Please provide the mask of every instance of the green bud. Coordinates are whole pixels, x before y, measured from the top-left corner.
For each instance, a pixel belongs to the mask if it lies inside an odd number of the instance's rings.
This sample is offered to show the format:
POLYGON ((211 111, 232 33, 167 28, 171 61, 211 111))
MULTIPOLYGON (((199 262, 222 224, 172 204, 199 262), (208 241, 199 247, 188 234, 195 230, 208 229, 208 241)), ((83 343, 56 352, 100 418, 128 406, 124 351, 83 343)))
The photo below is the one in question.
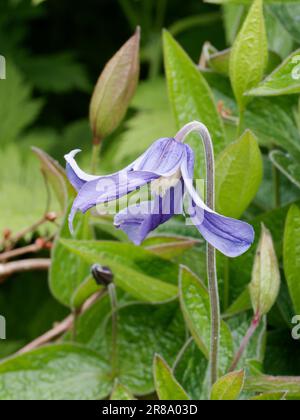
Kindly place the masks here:
POLYGON ((99 143, 104 138, 111 134, 119 125, 125 116, 131 100, 135 93, 139 78, 139 71, 140 67, 139 62, 140 28, 138 28, 135 33, 112 58, 106 65, 97 83, 91 100, 90 109, 90 122, 94 137, 95 143, 99 143))
POLYGON ((267 314, 275 303, 279 293, 280 287, 280 272, 271 234, 267 228, 262 224, 262 231, 260 240, 255 258, 252 275, 252 280, 249 287, 253 309, 256 316, 261 317, 267 314))

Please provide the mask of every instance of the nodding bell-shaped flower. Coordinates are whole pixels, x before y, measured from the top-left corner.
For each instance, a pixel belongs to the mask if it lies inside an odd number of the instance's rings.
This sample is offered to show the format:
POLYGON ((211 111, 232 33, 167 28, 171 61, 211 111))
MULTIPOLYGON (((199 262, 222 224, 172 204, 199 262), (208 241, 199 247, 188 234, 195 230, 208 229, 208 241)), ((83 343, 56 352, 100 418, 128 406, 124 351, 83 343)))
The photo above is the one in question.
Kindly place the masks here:
POLYGON ((254 230, 250 224, 220 215, 206 205, 197 192, 194 186, 194 165, 195 159, 193 151, 184 141, 185 137, 192 131, 197 131, 201 136, 203 140, 211 149, 211 154, 213 162, 213 151, 209 134, 204 124, 193 122, 184 127, 175 138, 163 138, 154 142, 143 155, 127 167, 119 172, 106 176, 98 176, 88 175, 79 168, 74 158, 78 150, 73 151, 65 156, 67 164, 66 169, 69 180, 78 193, 73 205, 69 218, 70 228, 73 232, 73 220, 77 211, 84 213, 96 205, 113 201, 133 192, 148 184, 151 186, 152 199, 126 208, 116 215, 114 222, 115 226, 125 232, 133 243, 137 245, 141 244, 148 234, 176 214, 184 214, 183 205, 186 196, 189 204, 188 216, 206 241, 225 255, 231 257, 236 257, 246 252, 254 241, 254 230))

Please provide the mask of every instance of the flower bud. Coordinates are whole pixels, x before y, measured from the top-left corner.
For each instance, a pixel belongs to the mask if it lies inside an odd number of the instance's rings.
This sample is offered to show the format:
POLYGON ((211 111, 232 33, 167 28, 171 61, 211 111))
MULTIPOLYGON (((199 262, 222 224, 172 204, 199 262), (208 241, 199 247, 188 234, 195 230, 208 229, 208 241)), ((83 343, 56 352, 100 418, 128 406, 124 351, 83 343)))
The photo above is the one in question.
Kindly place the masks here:
POLYGON ((108 267, 104 267, 98 264, 94 264, 91 269, 91 273, 95 280, 98 285, 101 285, 106 287, 113 282, 113 278, 114 278, 113 274, 109 268, 108 267))
POLYGON ((279 293, 280 285, 280 272, 271 234, 267 228, 262 224, 262 231, 260 240, 255 258, 252 275, 252 280, 249 287, 253 309, 256 316, 261 317, 267 314, 275 303, 279 293))
POLYGON ((98 143, 104 138, 111 134, 119 125, 125 116, 131 100, 135 92, 138 83, 140 66, 139 61, 140 30, 138 27, 133 37, 128 40, 106 65, 97 83, 91 100, 90 109, 90 122, 94 137, 94 143, 98 143))

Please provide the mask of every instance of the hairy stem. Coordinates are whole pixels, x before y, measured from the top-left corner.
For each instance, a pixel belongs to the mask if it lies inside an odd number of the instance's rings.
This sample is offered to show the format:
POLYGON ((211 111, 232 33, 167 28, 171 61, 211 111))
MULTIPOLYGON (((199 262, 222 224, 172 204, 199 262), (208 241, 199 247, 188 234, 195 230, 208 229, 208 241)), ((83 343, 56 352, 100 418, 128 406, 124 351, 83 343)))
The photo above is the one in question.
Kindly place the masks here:
POLYGON ((113 377, 117 375, 117 371, 118 365, 117 367, 118 347, 117 337, 118 333, 118 307, 116 289, 114 282, 108 285, 108 291, 110 298, 112 310, 112 340, 111 361, 113 377))
POLYGON ((101 142, 97 140, 95 140, 93 144, 92 153, 91 164, 91 168, 92 174, 96 174, 97 172, 99 160, 99 157, 101 149, 101 142))
POLYGON ((274 201, 274 207, 277 208, 281 206, 281 202, 280 183, 280 173, 278 169, 277 169, 275 165, 272 166, 273 183, 274 201))
POLYGON ((261 319, 257 314, 252 321, 250 326, 245 336, 242 341, 239 349, 235 357, 230 369, 230 372, 235 371, 248 345, 250 341, 257 329, 260 324, 261 319))
MULTIPOLYGON (((211 335, 210 358, 210 363, 211 385, 212 385, 217 381, 218 377, 219 342, 220 338, 220 327, 221 321, 219 296, 216 265, 216 249, 209 244, 207 246, 207 270, 210 300, 211 318, 211 335)), ((212 141, 208 129, 201 123, 197 122, 193 122, 187 125, 174 137, 178 141, 184 141, 185 137, 192 132, 197 132, 201 137, 205 149, 206 163, 206 200, 207 206, 214 210, 215 208, 215 176, 214 153, 212 141)))

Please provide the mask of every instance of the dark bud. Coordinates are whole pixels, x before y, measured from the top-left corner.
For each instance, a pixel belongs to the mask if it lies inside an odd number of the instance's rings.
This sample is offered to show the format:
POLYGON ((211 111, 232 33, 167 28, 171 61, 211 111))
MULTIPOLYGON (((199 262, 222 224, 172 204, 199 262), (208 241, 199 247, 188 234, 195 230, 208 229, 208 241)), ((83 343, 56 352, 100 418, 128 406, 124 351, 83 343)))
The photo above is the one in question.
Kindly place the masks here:
POLYGON ((91 269, 91 273, 93 276, 95 280, 98 285, 102 285, 106 287, 108 287, 113 281, 114 276, 110 269, 108 267, 104 267, 98 264, 94 264, 91 269))

